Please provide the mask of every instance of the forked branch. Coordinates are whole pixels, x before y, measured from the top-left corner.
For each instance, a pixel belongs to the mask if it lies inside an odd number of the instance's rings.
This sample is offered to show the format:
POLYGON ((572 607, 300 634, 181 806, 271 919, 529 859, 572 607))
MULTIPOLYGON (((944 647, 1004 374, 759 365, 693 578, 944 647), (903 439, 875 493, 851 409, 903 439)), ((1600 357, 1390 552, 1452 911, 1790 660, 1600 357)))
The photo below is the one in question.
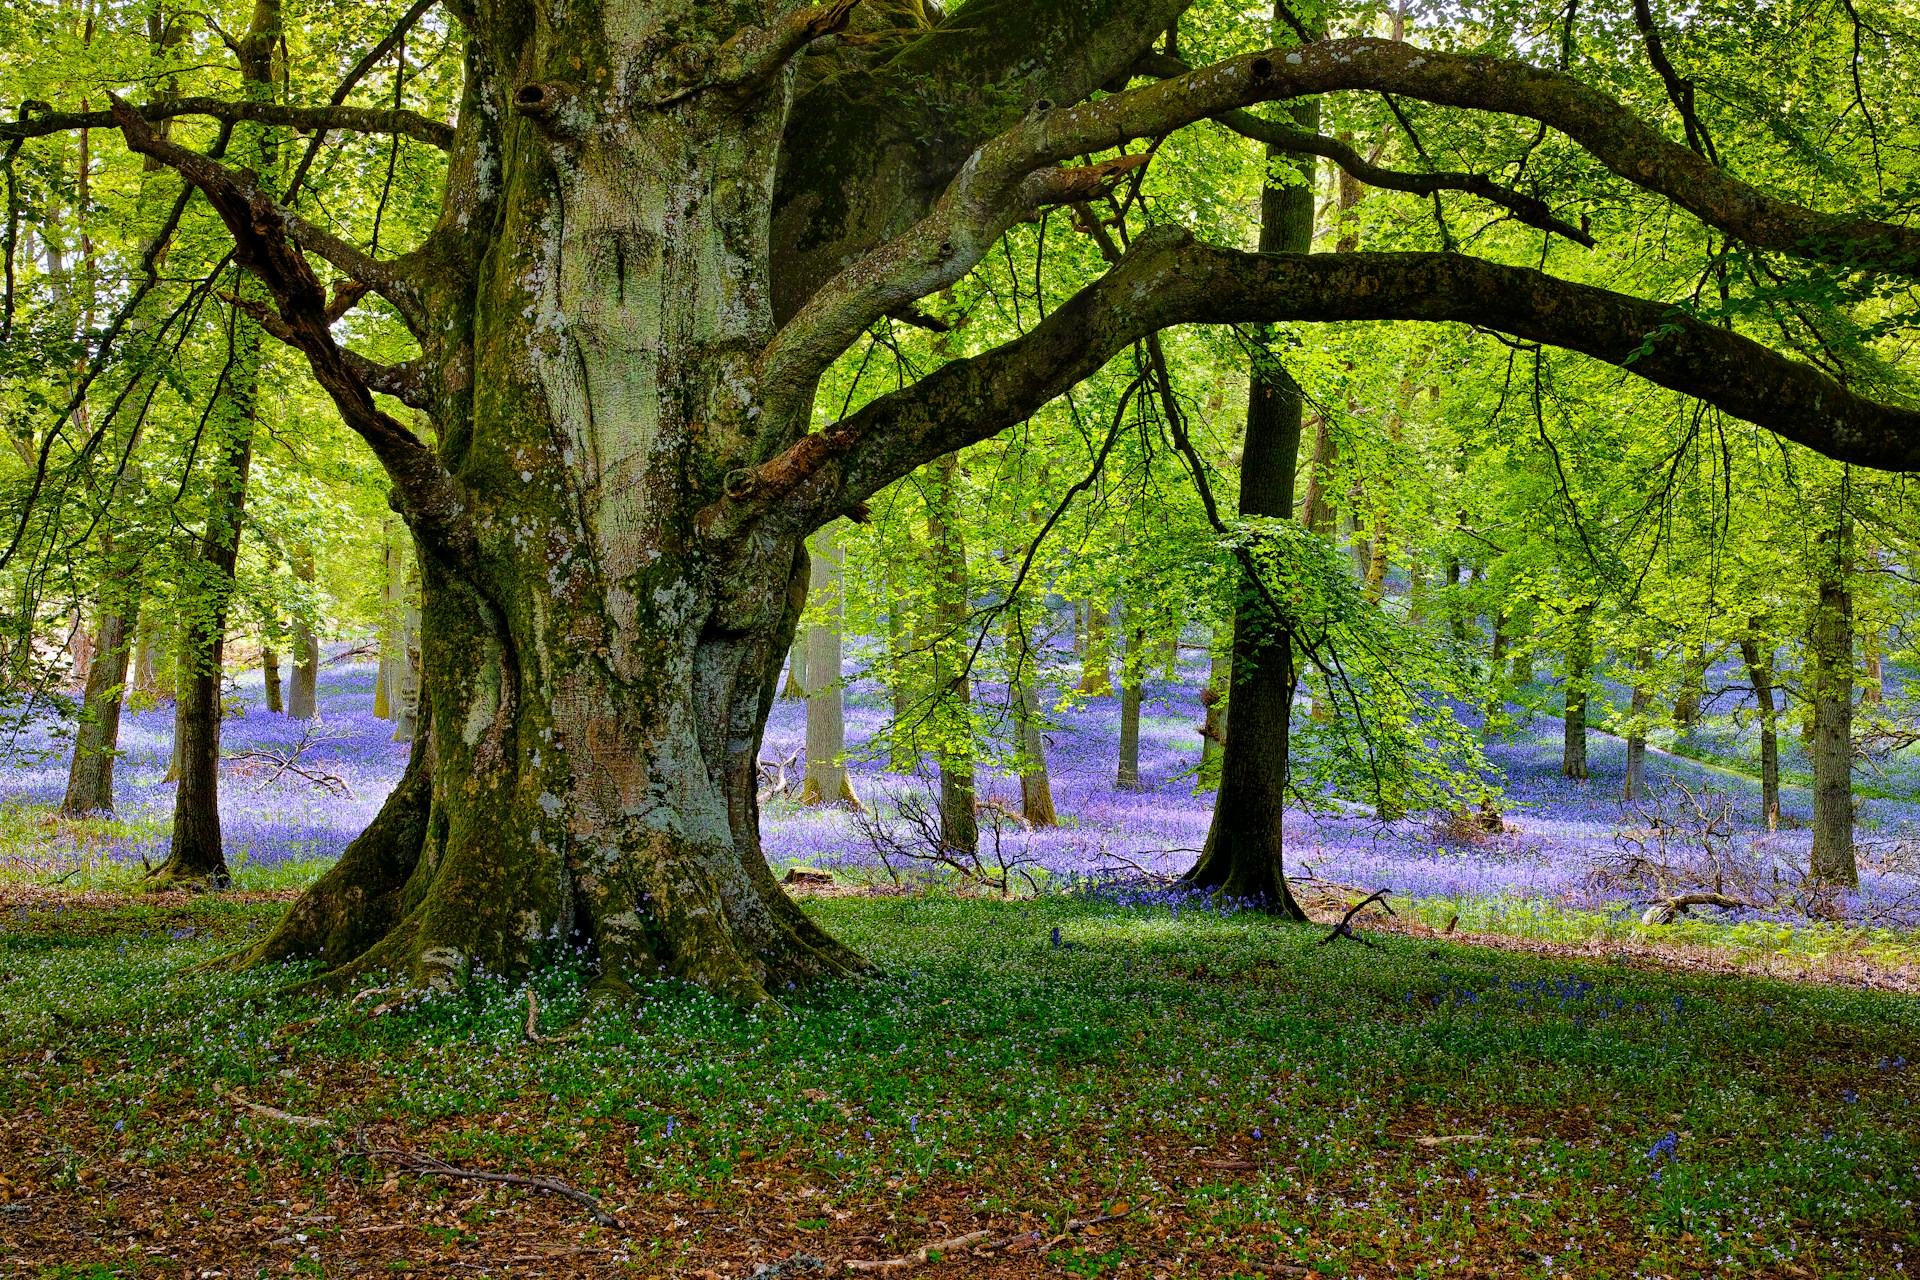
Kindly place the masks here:
MULTIPOLYGON (((204 97, 187 97, 130 107, 144 122, 153 123, 185 116, 206 117, 226 123, 254 122, 306 131, 341 131, 404 136, 446 151, 453 147, 454 128, 411 110, 343 106, 296 106, 265 102, 232 102, 204 97)), ((71 130, 120 127, 114 109, 89 111, 34 113, 16 122, 0 123, 0 140, 35 138, 71 130)))

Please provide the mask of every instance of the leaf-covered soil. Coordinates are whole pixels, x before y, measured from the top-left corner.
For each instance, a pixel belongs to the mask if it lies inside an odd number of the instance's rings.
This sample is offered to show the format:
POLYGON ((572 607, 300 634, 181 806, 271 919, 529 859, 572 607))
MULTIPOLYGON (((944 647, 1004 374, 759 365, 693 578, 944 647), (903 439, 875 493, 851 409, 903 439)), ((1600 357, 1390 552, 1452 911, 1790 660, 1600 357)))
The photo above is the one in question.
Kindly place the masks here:
POLYGON ((1920 1007, 1907 995, 1508 950, 1373 928, 1371 949, 1258 917, 1056 898, 1007 903, 939 896, 811 899, 808 909, 887 968, 885 979, 798 995, 787 1018, 742 1015, 681 987, 655 986, 629 1008, 585 1007, 577 961, 563 953, 528 979, 476 978, 462 995, 303 994, 294 970, 233 974, 211 965, 282 909, 273 900, 12 896, 0 917, 0 1276, 394 1275, 713 1276, 848 1274, 847 1261, 908 1260, 888 1275, 1335 1276, 1897 1276, 1919 1245, 1920 1118, 1915 1109, 1920 1007), (394 1152, 436 1157, 462 1169, 553 1178, 598 1197, 618 1227, 596 1226, 583 1205, 548 1191, 408 1173, 394 1152), (919 1261, 922 1246, 987 1232, 965 1245, 919 1261))

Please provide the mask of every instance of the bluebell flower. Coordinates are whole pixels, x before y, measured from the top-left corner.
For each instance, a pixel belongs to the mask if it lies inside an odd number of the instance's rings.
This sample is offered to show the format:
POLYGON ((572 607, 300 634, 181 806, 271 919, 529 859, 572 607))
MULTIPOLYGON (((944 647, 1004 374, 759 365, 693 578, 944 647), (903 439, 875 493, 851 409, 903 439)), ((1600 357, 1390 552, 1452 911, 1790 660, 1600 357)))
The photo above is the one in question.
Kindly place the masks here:
POLYGON ((1675 1131, 1667 1131, 1662 1138, 1658 1140, 1648 1153, 1648 1159, 1657 1161, 1663 1158, 1670 1158, 1674 1156, 1679 1138, 1675 1131))
POLYGON ((1051 943, 1053 948, 1058 949, 1061 945, 1061 932, 1059 926, 1054 926, 1051 931, 1051 943))
POLYGON ((1842 1090, 1842 1097, 1843 1101, 1849 1104, 1856 1104, 1859 1100, 1859 1096, 1856 1090, 1849 1088, 1842 1090))

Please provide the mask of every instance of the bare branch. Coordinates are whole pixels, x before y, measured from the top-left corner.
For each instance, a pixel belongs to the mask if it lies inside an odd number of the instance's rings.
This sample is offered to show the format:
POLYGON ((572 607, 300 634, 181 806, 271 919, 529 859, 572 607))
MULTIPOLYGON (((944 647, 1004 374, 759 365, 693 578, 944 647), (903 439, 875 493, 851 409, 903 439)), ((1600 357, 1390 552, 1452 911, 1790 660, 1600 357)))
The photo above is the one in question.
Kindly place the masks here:
MULTIPOLYGON (((410 110, 343 106, 305 107, 263 102, 229 102, 200 96, 154 102, 130 108, 149 124, 183 116, 203 116, 227 123, 252 122, 293 128, 301 131, 324 130, 401 135, 447 151, 453 146, 454 128, 410 110)), ((71 130, 120 127, 112 110, 71 112, 42 112, 17 122, 0 122, 0 139, 28 139, 71 130)))
POLYGON ((1521 222, 1564 237, 1591 249, 1595 244, 1589 232, 1556 216, 1545 202, 1497 184, 1484 175, 1446 172, 1410 173, 1386 169, 1372 163, 1352 147, 1336 139, 1269 121, 1241 109, 1218 116, 1221 123, 1243 136, 1289 152, 1317 155, 1331 160, 1353 178, 1370 186, 1425 196, 1444 190, 1463 191, 1509 211, 1521 222))

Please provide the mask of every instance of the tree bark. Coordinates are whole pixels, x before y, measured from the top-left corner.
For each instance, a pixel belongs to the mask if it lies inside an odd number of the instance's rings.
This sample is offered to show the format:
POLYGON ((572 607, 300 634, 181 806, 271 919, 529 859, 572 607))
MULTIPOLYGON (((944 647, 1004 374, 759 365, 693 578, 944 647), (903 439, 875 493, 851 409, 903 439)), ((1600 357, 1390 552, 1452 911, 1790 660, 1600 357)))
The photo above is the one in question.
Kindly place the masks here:
POLYGON ((1777 707, 1775 697, 1775 659, 1771 643, 1761 648, 1764 619, 1755 617, 1749 619, 1747 630, 1741 640, 1741 651, 1754 697, 1759 720, 1759 746, 1762 799, 1761 811, 1763 823, 1771 830, 1777 828, 1779 815, 1779 773, 1778 768, 1777 707))
POLYGON ((1652 693, 1648 683, 1651 652, 1644 644, 1635 652, 1635 682, 1632 687, 1626 748, 1626 774, 1624 798, 1631 800, 1639 797, 1647 791, 1645 777, 1647 716, 1652 704, 1652 693))
POLYGON ((939 808, 942 844, 949 849, 966 853, 977 852, 978 842, 969 677, 965 665, 968 654, 968 577, 965 548, 956 508, 959 455, 948 453, 928 467, 927 524, 932 595, 934 705, 930 718, 939 770, 939 808))
POLYGON ((1052 795, 1035 658, 1031 639, 1018 602, 1005 610, 1006 641, 1011 672, 1009 686, 1010 701, 1017 720, 1020 741, 1019 772, 1022 800, 1022 815, 1033 827, 1057 826, 1058 817, 1052 795))
POLYGON ((1215 789, 1219 784, 1222 750, 1227 731, 1227 705, 1232 676, 1231 629, 1224 635, 1214 637, 1210 654, 1209 679, 1201 695, 1204 714, 1201 727, 1202 751, 1197 780, 1198 788, 1215 789))
MULTIPOLYGON (((1253 592, 1243 591, 1235 615, 1220 783, 1209 833, 1198 861, 1183 877, 1189 883, 1300 921, 1307 917, 1290 892, 1284 873, 1284 822, 1292 705, 1297 679, 1291 636, 1280 619, 1270 617, 1253 592)), ((1303 421, 1303 399, 1298 384, 1283 372, 1256 367, 1250 377, 1238 507, 1242 515, 1293 518, 1294 489, 1303 421)), ((1315 160, 1268 148, 1268 166, 1293 164, 1302 180, 1299 185, 1263 185, 1260 239, 1261 252, 1305 253, 1311 249, 1314 229, 1315 160)), ((1303 128, 1318 131, 1318 101, 1301 101, 1290 105, 1292 120, 1303 128)), ((1320 487, 1332 447, 1322 420, 1312 475, 1312 484, 1320 487)), ((1317 515, 1311 488, 1305 517, 1312 528, 1317 515)))
POLYGON ((67 789, 59 812, 65 817, 114 811, 114 763, 133 635, 137 631, 142 577, 137 562, 123 554, 116 557, 111 532, 103 532, 100 540, 104 570, 97 601, 97 643, 85 687, 81 719, 76 731, 67 789))
POLYGON ((1140 723, 1145 656, 1144 651, 1145 634, 1143 625, 1136 618, 1139 606, 1129 599, 1123 606, 1124 639, 1121 672, 1119 742, 1116 784, 1118 790, 1138 790, 1141 786, 1139 771, 1140 723))
POLYGON ((812 685, 807 692, 806 741, 806 769, 801 800, 808 804, 858 804, 845 763, 844 696, 842 685, 842 621, 844 617, 844 561, 834 525, 830 524, 814 535, 814 548, 810 557, 810 600, 827 600, 827 621, 806 628, 806 674, 812 685))
POLYGON ((305 606, 312 601, 312 589, 316 581, 316 570, 311 547, 303 544, 292 548, 291 559, 295 578, 309 588, 309 599, 295 615, 292 627, 293 674, 287 704, 287 716, 297 720, 312 720, 317 709, 317 682, 319 663, 319 646, 311 615, 305 606))
POLYGON ((1104 697, 1112 695, 1110 626, 1112 603, 1103 604, 1090 599, 1085 604, 1086 625, 1082 653, 1082 675, 1078 692, 1089 697, 1104 697))
POLYGON ((418 565, 409 558, 400 596, 398 615, 398 643, 396 648, 390 706, 394 727, 392 741, 410 742, 417 736, 422 676, 421 653, 421 613, 419 603, 420 586, 418 565))
POLYGON ((1592 624, 1594 605, 1578 606, 1571 619, 1564 670, 1563 758, 1562 773, 1569 778, 1584 780, 1590 776, 1587 749, 1588 738, 1586 721, 1593 653, 1592 624))
POLYGON ((271 644, 264 644, 261 655, 265 703, 267 711, 274 714, 284 714, 279 656, 271 644))
POLYGON ((1674 700, 1672 720, 1675 728, 1684 731, 1690 729, 1698 719, 1703 695, 1703 688, 1708 661, 1706 644, 1702 642, 1688 649, 1683 668, 1683 683, 1674 700))
MULTIPOLYGON (((225 885, 228 875, 222 840, 218 790, 223 656, 227 614, 242 531, 254 414, 252 376, 228 390, 233 434, 209 488, 208 517, 195 566, 197 579, 190 599, 183 602, 182 638, 177 660, 182 668, 175 732, 178 775, 169 857, 152 875, 160 883, 191 882, 225 885)), ((258 372, 258 338, 245 333, 235 340, 253 342, 247 372, 258 372)))
POLYGON ((1851 778, 1852 757, 1853 635, 1852 601, 1848 581, 1851 564, 1851 528, 1845 514, 1822 539, 1818 592, 1810 630, 1809 653, 1811 660, 1810 698, 1813 708, 1813 837, 1810 869, 1817 878, 1852 887, 1858 880, 1853 839, 1854 807, 1851 778))

